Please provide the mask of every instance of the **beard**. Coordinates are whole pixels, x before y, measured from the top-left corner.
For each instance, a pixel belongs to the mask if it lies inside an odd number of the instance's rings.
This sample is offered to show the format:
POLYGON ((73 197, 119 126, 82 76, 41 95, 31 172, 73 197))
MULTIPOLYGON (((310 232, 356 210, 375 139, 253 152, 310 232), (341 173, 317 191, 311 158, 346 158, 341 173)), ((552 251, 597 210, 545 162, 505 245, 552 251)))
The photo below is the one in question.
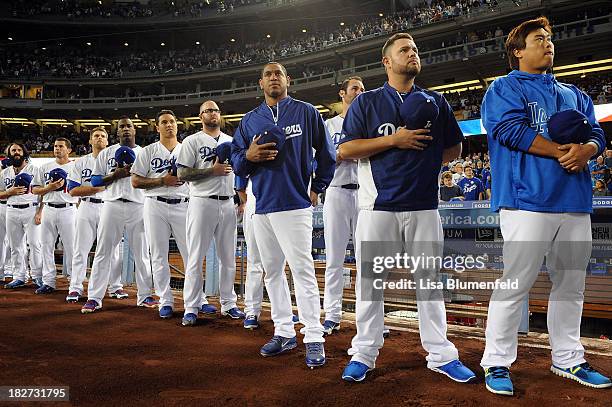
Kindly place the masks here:
POLYGON ((25 159, 21 156, 19 155, 15 155, 10 157, 12 161, 13 166, 15 167, 19 167, 23 164, 24 160, 25 159))
POLYGON ((405 72, 408 76, 412 77, 416 77, 420 72, 421 68, 420 64, 416 65, 414 65, 410 64, 406 66, 405 72))
POLYGON ((220 127, 220 123, 218 120, 214 121, 210 120, 212 121, 204 121, 204 126, 208 128, 216 128, 220 127))

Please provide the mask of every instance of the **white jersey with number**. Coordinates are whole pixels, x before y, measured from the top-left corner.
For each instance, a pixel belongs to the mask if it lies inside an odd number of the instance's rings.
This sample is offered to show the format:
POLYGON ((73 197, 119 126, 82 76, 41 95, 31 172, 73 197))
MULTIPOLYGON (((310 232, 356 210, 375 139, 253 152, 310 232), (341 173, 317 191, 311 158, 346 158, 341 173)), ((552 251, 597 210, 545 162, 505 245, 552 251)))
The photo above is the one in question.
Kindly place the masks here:
MULTIPOLYGON (((202 131, 189 136, 183 141, 181 150, 176 162, 178 166, 190 168, 203 169, 212 167, 217 157, 216 150, 216 146, 221 143, 232 142, 232 138, 226 134, 221 133, 218 140, 202 131)), ((215 195, 220 196, 232 196, 235 194, 234 189, 234 173, 224 176, 212 176, 205 179, 190 182, 190 195, 198 197, 206 197, 215 195)))
MULTIPOLYGON (((74 166, 74 161, 70 161, 65 164, 59 164, 55 161, 51 161, 40 166, 32 182, 32 186, 36 186, 43 187, 47 185, 52 181, 49 174, 53 169, 60 168, 68 174, 71 172, 74 166)), ((68 192, 68 183, 67 180, 61 190, 48 192, 43 197, 43 203, 71 203, 76 204, 79 198, 70 196, 68 192)))
MULTIPOLYGON (((344 160, 336 165, 334 176, 331 182, 330 186, 339 186, 349 184, 358 184, 358 179, 357 170, 358 166, 356 160, 344 160)), ((337 150, 341 135, 344 118, 338 115, 328 120, 325 123, 331 137, 331 140, 334 144, 336 150, 337 150)))
MULTIPOLYGON (((7 203, 10 205, 18 205, 29 204, 33 202, 38 202, 38 196, 32 194, 31 190, 32 184, 31 184, 26 194, 20 195, 14 195, 7 198, 7 203)), ((14 167, 10 166, 0 172, 0 176, 2 180, 0 187, 1 191, 5 191, 13 186, 16 174, 15 175, 14 167)), ((35 176, 39 169, 31 163, 28 163, 19 173, 26 173, 35 176)))
MULTIPOLYGON (((132 188, 130 176, 117 180, 106 186, 103 196, 105 201, 116 201, 120 199, 124 199, 138 203, 144 203, 144 190, 132 188)), ((120 144, 115 144, 106 148, 99 153, 94 168, 94 175, 105 177, 115 171, 118 167, 115 158, 115 151, 120 148, 120 144)), ((133 149, 137 157, 143 149, 136 145, 133 149)))
MULTIPOLYGON (((71 171, 68 175, 68 179, 81 185, 82 186, 87 186, 91 187, 91 180, 93 173, 96 159, 91 153, 78 159, 74 163, 74 165, 71 171)), ((99 192, 88 196, 93 198, 102 199, 103 192, 99 192)))
MULTIPOLYGON (((172 163, 176 161, 182 147, 180 143, 176 145, 172 152, 170 151, 159 141, 143 148, 139 154, 131 169, 131 173, 144 177, 151 178, 160 178, 166 175, 171 168, 172 163)), ((189 188, 186 183, 177 187, 170 187, 166 186, 145 190, 145 196, 156 197, 158 196, 170 198, 184 198, 189 196, 189 188)))

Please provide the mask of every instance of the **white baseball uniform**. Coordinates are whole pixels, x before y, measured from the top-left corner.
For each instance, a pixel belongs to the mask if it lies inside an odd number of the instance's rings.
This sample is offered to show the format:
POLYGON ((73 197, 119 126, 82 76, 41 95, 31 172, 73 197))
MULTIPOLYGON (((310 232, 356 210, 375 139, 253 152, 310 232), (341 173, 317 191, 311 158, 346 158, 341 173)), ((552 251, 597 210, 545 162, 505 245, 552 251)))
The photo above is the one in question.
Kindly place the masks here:
MULTIPOLYGON (((137 304, 140 305, 145 299, 153 294, 153 288, 152 275, 147 241, 144 231, 143 211, 144 197, 143 190, 132 188, 130 176, 115 181, 108 185, 102 195, 104 200, 97 236, 97 246, 88 287, 88 300, 95 300, 102 307, 102 301, 110 276, 113 253, 120 242, 123 234, 126 234, 134 257, 137 288, 137 304)), ((106 176, 118 169, 114 154, 121 145, 115 144, 101 151, 96 160, 94 167, 94 176, 106 176)), ((136 145, 133 149, 137 157, 143 148, 136 145)))
MULTIPOLYGON (((77 198, 69 195, 66 181, 61 190, 49 192, 43 196, 43 205, 40 236, 43 276, 43 283, 55 289, 56 270, 54 252, 58 234, 63 244, 63 254, 66 264, 71 265, 73 254, 77 198)), ((41 165, 32 182, 32 186, 44 187, 52 181, 49 175, 50 171, 57 168, 61 168, 68 174, 74 166, 74 161, 59 165, 55 160, 41 165)))
MULTIPOLYGON (((99 224, 103 201, 101 191, 95 194, 85 197, 81 197, 76 216, 74 247, 74 253, 72 263, 72 271, 69 292, 78 292, 81 296, 83 293, 83 282, 86 276, 87 262, 88 256, 95 240, 99 224)), ((72 169, 68 176, 69 181, 83 186, 91 186, 91 180, 96 159, 91 153, 76 160, 72 169)), ((121 253, 117 245, 111 264, 111 281, 109 285, 109 294, 124 288, 121 282, 122 267, 123 268, 121 253)))
MULTIPOLYGON (((145 199, 144 210, 144 226, 150 251, 155 290, 160 299, 160 306, 173 306, 174 300, 170 287, 170 271, 168 259, 170 236, 174 237, 184 264, 187 264, 186 227, 187 209, 189 198, 189 188, 187 184, 175 187, 161 187, 144 190, 145 199)), ((160 178, 166 175, 179 154, 182 146, 180 142, 171 152, 159 141, 143 148, 138 155, 131 169, 132 174, 150 178, 160 178)))
MULTIPOLYGON (((253 216, 255 213, 256 199, 252 191, 252 185, 249 180, 246 189, 247 199, 244 210, 243 219, 243 231, 247 248, 245 295, 244 303, 245 305, 244 311, 246 315, 255 315, 259 320, 263 298, 263 287, 264 269, 263 265, 255 237, 255 233, 253 227, 253 216)), ((285 285, 287 292, 287 296, 290 297, 290 292, 284 271, 285 261, 283 261, 282 271, 282 276, 285 281, 285 285)))
MULTIPOLYGON (((13 279, 27 282, 26 247, 29 247, 29 254, 30 272, 32 279, 42 278, 42 268, 40 246, 40 227, 34 223, 38 197, 31 193, 31 186, 26 194, 12 196, 7 199, 6 220, 6 230, 8 235, 11 257, 13 279), (24 244, 24 235, 27 245, 24 244)), ((9 167, 1 172, 2 183, 0 187, 4 191, 13 186, 16 174, 13 167, 9 167)), ((29 162, 20 172, 34 176, 39 169, 29 162)))
MULTIPOLYGON (((357 162, 353 160, 345 160, 336 164, 334 177, 325 194, 325 201, 323 205, 324 237, 325 241, 326 263, 324 304, 325 320, 330 320, 336 323, 340 323, 342 311, 343 277, 344 260, 347 246, 351 235, 355 241, 355 231, 359 212, 358 201, 358 189, 357 162)), ((339 115, 325 122, 333 143, 336 148, 341 136, 344 118, 339 115)))
MULTIPOLYGON (((235 263, 236 233, 237 218, 233 200, 234 193, 234 173, 224 176, 212 176, 205 179, 190 182, 190 199, 187 212, 187 242, 188 258, 186 270, 184 291, 185 313, 197 313, 202 300, 203 275, 202 270, 203 260, 214 237, 220 265, 219 276, 221 311, 224 312, 236 307, 237 296, 234 290, 234 283, 236 270, 235 263)), ((216 139, 202 131, 187 137, 184 141, 176 162, 178 166, 201 169, 211 168, 216 158, 216 145, 233 141, 231 137, 223 133, 216 139)))

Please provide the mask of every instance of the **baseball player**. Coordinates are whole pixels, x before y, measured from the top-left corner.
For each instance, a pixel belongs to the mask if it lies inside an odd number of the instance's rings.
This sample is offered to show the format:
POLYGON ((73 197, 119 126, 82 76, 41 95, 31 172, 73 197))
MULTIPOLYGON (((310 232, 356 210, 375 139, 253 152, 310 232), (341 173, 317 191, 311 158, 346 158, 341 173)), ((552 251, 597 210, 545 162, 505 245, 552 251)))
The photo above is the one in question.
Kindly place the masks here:
POLYGON ((119 143, 106 148, 99 153, 95 163, 91 184, 95 187, 106 186, 103 196, 104 201, 97 234, 97 246, 88 287, 88 300, 81 309, 81 313, 91 313, 102 307, 102 300, 110 277, 113 252, 121 240, 122 234, 126 235, 134 256, 137 287, 137 306, 156 308, 159 302, 152 297, 153 290, 152 275, 147 242, 147 237, 144 232, 143 212, 144 194, 142 190, 133 188, 129 179, 130 175, 131 165, 143 148, 135 144, 135 128, 130 118, 124 116, 119 119, 117 128, 119 143))
MULTIPOLYGON (((255 213, 256 201, 252 191, 252 183, 246 178, 240 177, 236 177, 236 189, 244 206, 243 219, 243 231, 248 252, 246 263, 246 273, 244 307, 245 317, 243 325, 245 329, 255 329, 259 328, 259 320, 263 298, 263 285, 264 269, 260 254, 257 245, 253 228, 253 217, 255 213)), ((287 295, 290 295, 289 285, 286 281, 285 266, 285 261, 283 261, 281 277, 285 280, 287 295)), ((298 316, 294 314, 292 318, 294 324, 299 322, 298 316)))
MULTIPOLYGON (((418 256, 426 246, 441 247, 443 234, 438 210, 438 175, 443 161, 449 161, 460 155, 463 136, 448 103, 441 94, 422 89, 413 83, 421 68, 417 47, 410 34, 398 33, 388 39, 382 49, 382 61, 389 79, 382 87, 362 93, 350 106, 344 121, 339 150, 342 159, 358 159, 359 199, 360 212, 356 230, 357 277, 356 286, 356 311, 357 333, 348 352, 353 357, 341 376, 346 381, 362 381, 375 366, 376 359, 383 344, 384 302, 367 297, 368 288, 362 270, 362 242, 397 242, 408 255, 418 256), (423 119, 412 115, 430 106, 431 114, 423 119)), ((417 287, 417 304, 421 342, 427 353, 428 368, 445 375, 458 382, 469 382, 476 376, 458 360, 458 351, 446 336, 446 314, 441 290, 425 290, 417 287)), ((438 270, 421 267, 414 270, 415 280, 436 280, 438 270)))
POLYGON ((272 62, 264 65, 259 82, 266 100, 258 107, 246 114, 240 124, 234 137, 232 153, 232 162, 237 175, 250 178, 256 200, 256 207, 253 223, 256 241, 266 273, 265 282, 271 305, 275 330, 273 338, 260 349, 261 356, 274 356, 290 350, 297 346, 292 318, 291 301, 282 278, 284 261, 287 260, 292 271, 300 320, 304 327, 306 351, 306 363, 308 367, 322 366, 325 362, 323 328, 320 322, 320 298, 311 251, 312 243, 312 207, 318 203, 318 194, 325 190, 333 177, 335 154, 322 118, 312 105, 289 97, 287 91, 290 80, 284 67, 280 64, 272 62), (313 179, 313 148, 317 167, 313 179), (266 142, 266 137, 274 137, 275 142, 266 142))
MULTIPOLYGON (((93 152, 75 161, 74 166, 68 176, 68 191, 71 196, 81 198, 77 211, 75 226, 74 252, 72 264, 69 292, 66 298, 66 302, 78 302, 83 293, 83 283, 86 273, 88 255, 96 238, 103 201, 102 194, 104 187, 93 187, 91 183, 95 162, 99 154, 108 144, 108 133, 103 127, 97 127, 91 130, 89 142, 93 152)), ((123 299, 128 298, 128 294, 124 291, 121 281, 121 276, 123 265, 119 245, 113 253, 114 257, 111 263, 111 281, 109 285, 109 293, 112 298, 123 299)))
POLYGON ((196 323, 198 310, 202 310, 203 260, 214 237, 219 259, 219 285, 221 308, 221 314, 236 319, 243 319, 245 314, 236 307, 237 296, 234 290, 235 270, 235 253, 237 234, 237 219, 233 201, 234 191, 234 176, 230 165, 225 162, 229 160, 229 143, 225 145, 225 156, 221 161, 218 152, 219 146, 232 142, 232 138, 220 130, 221 115, 218 105, 212 101, 206 101, 200 107, 200 116, 203 126, 203 130, 189 136, 184 140, 176 161, 180 180, 189 182, 189 202, 187 212, 187 247, 188 259, 185 273, 183 326, 191 326, 196 323))
POLYGON ((181 144, 177 139, 178 128, 175 114, 170 110, 162 110, 157 114, 156 127, 160 135, 160 140, 143 148, 131 169, 132 187, 144 190, 145 197, 144 210, 144 226, 151 254, 152 270, 156 292, 160 300, 160 307, 159 314, 162 319, 171 318, 173 314, 174 299, 170 287, 170 270, 168 261, 169 239, 173 235, 184 263, 187 264, 186 232, 186 221, 189 191, 188 186, 177 178, 175 162, 181 148, 181 144))
POLYGON ((481 112, 488 139, 493 179, 491 209, 500 213, 500 226, 504 241, 504 269, 502 281, 517 281, 518 289, 494 289, 489 306, 486 333, 486 344, 481 364, 485 371, 485 383, 488 390, 497 394, 512 395, 514 390, 508 369, 517 358, 517 333, 521 317, 521 306, 536 279, 545 257, 552 286, 548 306, 547 319, 552 355, 551 372, 590 387, 598 388, 611 387, 612 382, 589 365, 584 356, 584 349, 580 341, 580 327, 585 285, 586 268, 590 258, 592 237, 591 232, 592 193, 587 161, 603 152, 606 143, 603 131, 595 118, 592 100, 575 86, 558 82, 548 71, 553 65, 555 48, 551 40, 552 31, 547 18, 542 17, 522 23, 511 31, 506 42, 506 50, 513 72, 492 82, 484 97, 481 112), (578 120, 566 120, 558 126, 553 125, 553 118, 561 111, 562 115, 578 116, 578 120))
POLYGON ((43 286, 36 290, 36 294, 50 294, 55 290, 56 280, 56 271, 54 251, 58 235, 62 242, 65 264, 71 265, 73 256, 76 209, 77 198, 72 196, 68 193, 67 176, 74 166, 74 162, 70 160, 69 155, 72 151, 71 143, 68 139, 60 137, 54 141, 54 154, 55 160, 44 164, 40 167, 32 182, 32 192, 42 198, 42 202, 37 210, 41 218, 40 238, 43 275, 43 286))
MULTIPOLYGON (((324 233, 326 256, 326 262, 324 304, 325 316, 323 326, 325 334, 330 335, 335 331, 339 330, 342 311, 342 299, 344 279, 343 274, 345 253, 350 237, 355 235, 355 231, 359 210, 357 199, 358 182, 357 173, 357 162, 353 160, 344 160, 336 151, 336 166, 334 176, 330 185, 326 192, 323 208, 324 233)), ((326 121, 325 123, 336 149, 341 137, 344 118, 352 101, 365 90, 361 77, 354 76, 344 80, 339 91, 339 95, 342 100, 342 113, 326 121)))
POLYGON ((4 287, 10 289, 24 287, 28 281, 25 261, 26 257, 26 247, 29 247, 29 255, 30 275, 37 289, 42 286, 42 268, 40 252, 40 227, 34 221, 38 199, 31 191, 31 180, 39 169, 29 162, 29 153, 25 145, 18 143, 11 143, 8 148, 9 156, 13 164, 0 173, 1 182, 0 187, 0 200, 7 200, 6 217, 6 226, 11 254, 13 280, 4 287), (24 235, 27 245, 24 244, 24 235))

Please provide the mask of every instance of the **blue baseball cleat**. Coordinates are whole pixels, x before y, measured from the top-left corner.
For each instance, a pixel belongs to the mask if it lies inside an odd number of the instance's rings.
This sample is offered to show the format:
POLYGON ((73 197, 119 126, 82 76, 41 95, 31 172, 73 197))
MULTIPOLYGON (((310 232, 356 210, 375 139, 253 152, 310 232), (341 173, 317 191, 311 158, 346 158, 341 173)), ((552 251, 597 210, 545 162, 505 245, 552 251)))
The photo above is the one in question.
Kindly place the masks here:
POLYGON ((233 319, 243 319, 245 316, 244 312, 242 312, 239 308, 235 307, 223 312, 222 310, 221 315, 224 316, 228 316, 233 319))
POLYGON ((306 349, 306 355, 305 359, 306 365, 312 369, 312 368, 321 366, 325 364, 326 360, 324 349, 324 343, 320 342, 305 343, 306 349))
POLYGON ((188 313, 186 314, 185 314, 182 320, 182 326, 194 326, 196 323, 197 319, 197 315, 193 313, 188 313))
POLYGON ((295 337, 290 338, 286 338, 276 335, 260 349, 260 354, 265 357, 275 356, 293 349, 297 346, 297 342, 295 337))
POLYGON ((510 378, 510 373, 508 368, 500 366, 490 367, 485 369, 485 383, 487 390, 493 393, 502 395, 511 396, 513 395, 513 386, 512 382, 510 378))
POLYGON ((447 376, 451 379, 457 382, 465 383, 470 381, 476 378, 475 373, 465 366, 458 360, 454 360, 441 366, 430 368, 432 370, 436 372, 441 373, 447 376))
POLYGON ((160 318, 164 319, 168 319, 172 317, 173 315, 173 310, 171 306, 169 306, 165 305, 167 306, 162 306, 159 311, 159 314, 160 318))
POLYGON ((39 288, 35 290, 35 294, 50 294, 54 292, 55 290, 56 289, 48 285, 44 284, 39 288))
POLYGON ((243 325, 245 329, 255 329, 259 328, 258 316, 254 315, 247 315, 244 320, 243 325))
POLYGON ((351 361, 345 368, 342 374, 342 379, 346 381, 353 382, 359 382, 363 381, 366 377, 367 373, 373 370, 363 363, 356 361, 351 361))
POLYGON ((583 363, 570 368, 560 368, 554 365, 551 366, 551 371, 560 376, 574 380, 585 386, 596 388, 605 388, 612 387, 612 381, 607 377, 601 374, 586 362, 583 363))
POLYGON ((199 310, 197 311, 200 313, 207 315, 212 315, 216 313, 217 312, 217 308, 214 305, 210 304, 203 304, 199 310))
POLYGON ((339 331, 340 329, 340 324, 332 321, 330 320, 325 320, 323 324, 323 328, 325 336, 326 335, 332 335, 334 331, 339 331))
POLYGON ((8 289, 14 289, 18 288, 23 287, 25 286, 25 282, 21 280, 15 279, 17 280, 13 280, 9 283, 5 285, 5 288, 8 289))

